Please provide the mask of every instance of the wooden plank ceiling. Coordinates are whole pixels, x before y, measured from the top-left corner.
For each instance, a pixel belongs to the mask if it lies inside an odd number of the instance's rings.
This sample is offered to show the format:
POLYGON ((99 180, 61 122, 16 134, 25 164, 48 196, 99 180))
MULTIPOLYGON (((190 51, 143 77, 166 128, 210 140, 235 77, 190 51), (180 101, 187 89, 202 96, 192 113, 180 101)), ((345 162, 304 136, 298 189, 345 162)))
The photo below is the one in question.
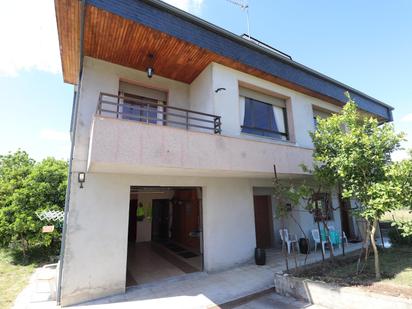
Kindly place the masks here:
POLYGON ((55 0, 55 8, 58 31, 60 52, 62 65, 63 76, 65 83, 76 84, 78 78, 80 63, 80 56, 79 52, 80 48, 80 1, 64 0, 55 0))
MULTIPOLYGON (((119 16, 87 4, 86 8, 83 51, 84 55, 143 71, 149 66, 153 67, 157 75, 190 84, 212 61, 278 84, 334 104, 341 106, 341 102, 248 66, 229 58, 224 57, 210 51, 119 16), (149 55, 153 55, 152 59, 149 55)), ((63 71, 65 83, 77 84, 79 68, 80 7, 79 1, 61 0, 55 0, 58 24, 63 71)))

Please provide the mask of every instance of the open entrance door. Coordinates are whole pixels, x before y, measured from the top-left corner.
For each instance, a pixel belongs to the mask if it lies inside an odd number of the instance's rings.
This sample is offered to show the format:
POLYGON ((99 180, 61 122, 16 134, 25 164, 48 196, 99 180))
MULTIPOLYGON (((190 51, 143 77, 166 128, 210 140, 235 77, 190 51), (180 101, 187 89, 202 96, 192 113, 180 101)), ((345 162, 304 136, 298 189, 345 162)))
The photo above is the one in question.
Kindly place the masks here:
POLYGON ((272 212, 271 201, 270 196, 263 195, 265 196, 254 196, 254 209, 255 221, 256 243, 256 248, 269 248, 273 246, 273 229, 272 212))
POLYGON ((349 200, 347 199, 343 199, 341 195, 339 196, 340 204, 340 213, 342 230, 344 231, 349 241, 350 240, 356 240, 356 236, 354 230, 354 229, 351 212, 351 204, 349 200))
POLYGON ((129 238, 126 285, 129 286, 151 282, 165 278, 203 270, 202 225, 202 188, 180 187, 132 187, 131 191, 129 215, 129 238))

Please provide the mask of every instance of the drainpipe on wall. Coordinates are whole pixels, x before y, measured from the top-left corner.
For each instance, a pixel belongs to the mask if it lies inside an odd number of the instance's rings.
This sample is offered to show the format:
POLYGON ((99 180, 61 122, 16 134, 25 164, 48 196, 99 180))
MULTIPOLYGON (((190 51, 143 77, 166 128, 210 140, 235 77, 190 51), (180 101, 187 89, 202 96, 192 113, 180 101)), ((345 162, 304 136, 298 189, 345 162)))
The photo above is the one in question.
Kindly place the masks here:
POLYGON ((74 105, 72 112, 72 121, 73 127, 71 143, 71 148, 69 161, 68 174, 67 186, 65 199, 64 214, 64 218, 62 232, 62 240, 59 260, 58 279, 56 291, 56 299, 57 305, 61 305, 61 294, 62 272, 64 262, 65 244, 66 235, 67 229, 67 221, 69 209, 71 188, 72 170, 72 165, 76 136, 77 122, 77 118, 79 101, 81 85, 83 66, 83 48, 84 28, 85 10, 86 0, 78 0, 81 2, 80 31, 80 48, 79 55, 80 53, 79 66, 79 76, 77 86, 77 91, 75 91, 74 105))

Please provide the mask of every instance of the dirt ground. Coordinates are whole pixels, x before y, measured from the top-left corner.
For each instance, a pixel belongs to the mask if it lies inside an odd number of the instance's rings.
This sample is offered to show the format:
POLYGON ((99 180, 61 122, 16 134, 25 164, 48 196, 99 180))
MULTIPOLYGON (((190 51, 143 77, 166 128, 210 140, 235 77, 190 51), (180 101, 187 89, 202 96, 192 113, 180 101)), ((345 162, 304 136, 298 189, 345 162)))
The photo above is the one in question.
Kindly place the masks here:
POLYGON ((296 271, 290 273, 295 276, 321 281, 334 284, 341 286, 355 286, 371 292, 412 299, 412 247, 395 247, 384 250, 380 252, 380 260, 382 279, 378 281, 375 278, 373 253, 369 257, 366 264, 362 258, 361 267, 363 271, 357 274, 357 265, 359 252, 348 255, 344 257, 335 257, 333 261, 329 260, 304 267, 296 271))

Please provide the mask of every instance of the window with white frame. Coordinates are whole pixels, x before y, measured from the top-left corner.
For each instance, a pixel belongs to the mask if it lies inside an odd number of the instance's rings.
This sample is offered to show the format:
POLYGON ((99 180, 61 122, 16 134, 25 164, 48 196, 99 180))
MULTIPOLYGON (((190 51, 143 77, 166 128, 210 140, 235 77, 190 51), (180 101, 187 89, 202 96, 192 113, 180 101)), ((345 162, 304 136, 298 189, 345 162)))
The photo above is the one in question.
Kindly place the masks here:
POLYGON ((286 101, 283 99, 271 96, 251 90, 247 88, 240 87, 239 90, 240 118, 241 128, 241 132, 265 137, 283 140, 288 140, 287 121, 286 101))

